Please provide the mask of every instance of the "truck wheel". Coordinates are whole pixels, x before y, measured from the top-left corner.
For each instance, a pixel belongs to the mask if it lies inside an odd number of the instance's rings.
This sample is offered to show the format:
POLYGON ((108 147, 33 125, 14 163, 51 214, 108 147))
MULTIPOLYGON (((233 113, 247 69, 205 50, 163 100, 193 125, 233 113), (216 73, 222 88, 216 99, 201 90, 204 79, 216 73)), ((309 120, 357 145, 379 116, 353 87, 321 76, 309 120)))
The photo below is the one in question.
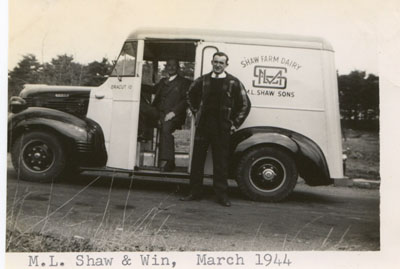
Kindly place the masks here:
POLYGON ((243 155, 238 164, 237 177, 237 182, 239 187, 244 194, 252 200, 267 201, 271 201, 275 202, 285 199, 293 190, 297 182, 298 174, 296 165, 290 154, 280 148, 272 147, 262 147, 253 149, 243 155))
POLYGON ((65 169, 66 163, 65 151, 62 144, 57 136, 52 134, 39 131, 33 131, 19 136, 12 147, 11 156, 13 165, 21 179, 29 181, 44 182, 48 182, 57 179, 65 169))

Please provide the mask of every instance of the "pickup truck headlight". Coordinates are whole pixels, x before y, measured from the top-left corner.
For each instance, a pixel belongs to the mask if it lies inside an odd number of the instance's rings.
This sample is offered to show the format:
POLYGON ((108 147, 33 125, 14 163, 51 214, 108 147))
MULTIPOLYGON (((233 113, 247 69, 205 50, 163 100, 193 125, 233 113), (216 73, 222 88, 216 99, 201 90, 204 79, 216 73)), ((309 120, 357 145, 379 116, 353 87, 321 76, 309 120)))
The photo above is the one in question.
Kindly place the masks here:
POLYGON ((14 96, 10 98, 10 109, 12 113, 17 113, 25 109, 26 109, 26 101, 22 98, 18 96, 14 96))

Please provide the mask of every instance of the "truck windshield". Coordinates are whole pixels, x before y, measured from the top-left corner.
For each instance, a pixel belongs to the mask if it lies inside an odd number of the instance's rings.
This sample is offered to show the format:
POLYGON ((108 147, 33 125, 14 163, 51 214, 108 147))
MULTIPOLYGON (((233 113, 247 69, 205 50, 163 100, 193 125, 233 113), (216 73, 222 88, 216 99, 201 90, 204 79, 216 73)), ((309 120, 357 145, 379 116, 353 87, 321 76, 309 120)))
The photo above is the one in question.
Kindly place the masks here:
POLYGON ((136 68, 137 42, 126 42, 124 45, 120 55, 118 58, 113 70, 111 74, 111 76, 135 76, 136 68))

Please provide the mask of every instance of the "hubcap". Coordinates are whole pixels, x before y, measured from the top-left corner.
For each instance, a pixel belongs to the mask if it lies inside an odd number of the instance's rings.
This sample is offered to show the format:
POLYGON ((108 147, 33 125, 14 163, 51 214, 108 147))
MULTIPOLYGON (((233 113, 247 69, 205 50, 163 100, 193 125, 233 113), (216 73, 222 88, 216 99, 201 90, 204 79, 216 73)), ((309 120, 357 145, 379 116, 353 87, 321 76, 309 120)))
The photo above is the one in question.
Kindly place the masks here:
POLYGON ((272 192, 280 188, 284 183, 286 179, 286 171, 284 166, 278 159, 271 157, 262 157, 253 161, 250 167, 249 172, 249 176, 250 182, 254 188, 262 192, 272 192))
POLYGON ((49 169, 52 165, 54 161, 54 154, 50 147, 46 143, 42 141, 36 140, 32 140, 27 143, 24 147, 22 151, 22 160, 25 167, 33 172, 43 172, 49 169))
POLYGON ((277 175, 272 169, 265 169, 262 173, 264 179, 268 181, 272 181, 277 175))

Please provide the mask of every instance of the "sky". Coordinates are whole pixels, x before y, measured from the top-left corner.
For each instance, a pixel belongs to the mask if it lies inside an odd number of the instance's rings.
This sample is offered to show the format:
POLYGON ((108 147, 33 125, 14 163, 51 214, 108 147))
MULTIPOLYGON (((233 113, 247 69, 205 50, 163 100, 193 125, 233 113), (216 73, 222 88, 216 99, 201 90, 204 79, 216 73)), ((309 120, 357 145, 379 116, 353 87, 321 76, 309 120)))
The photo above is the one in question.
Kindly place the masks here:
POLYGON ((167 1, 149 0, 144 1, 132 0, 114 0, 11 0, 9 4, 9 37, 8 70, 12 70, 25 54, 33 53, 40 62, 48 62, 57 55, 66 53, 73 56, 77 62, 86 63, 106 57, 111 60, 117 57, 123 41, 132 30, 141 27, 175 27, 230 30, 273 33, 282 33, 323 37, 331 43, 335 51, 336 66, 340 74, 346 74, 353 70, 359 70, 378 75, 378 33, 377 18, 382 9, 382 4, 374 0, 338 0, 334 1, 312 0, 283 0, 279 1, 259 0, 195 0, 171 0, 167 1))

